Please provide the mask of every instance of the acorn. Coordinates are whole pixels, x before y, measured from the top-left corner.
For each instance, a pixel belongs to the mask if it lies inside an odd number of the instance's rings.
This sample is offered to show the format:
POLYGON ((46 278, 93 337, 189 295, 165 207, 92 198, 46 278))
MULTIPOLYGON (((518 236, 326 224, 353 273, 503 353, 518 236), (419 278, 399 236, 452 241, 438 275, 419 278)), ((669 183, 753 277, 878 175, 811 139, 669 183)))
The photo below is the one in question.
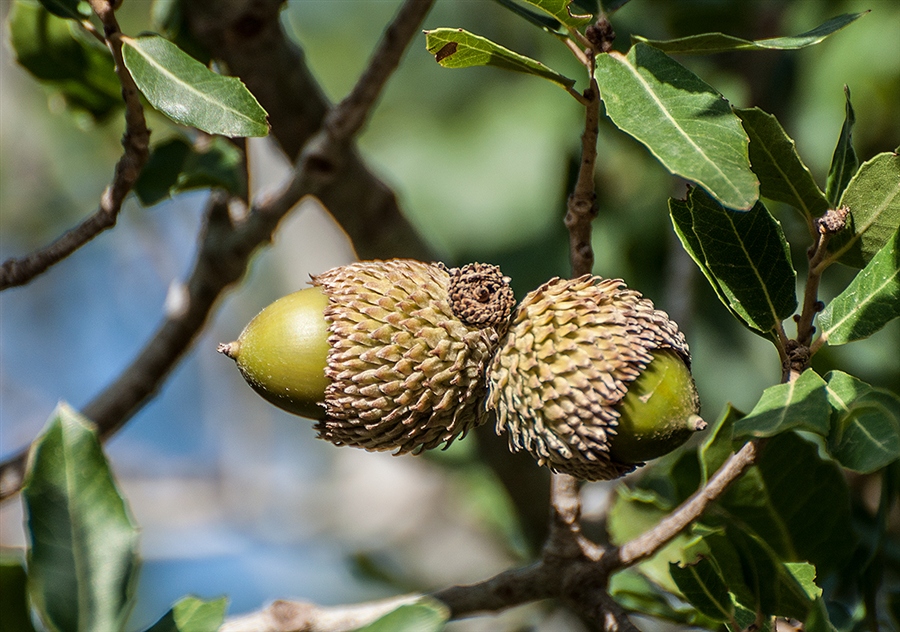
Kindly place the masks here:
POLYGON ((689 347, 674 321, 637 292, 628 289, 623 281, 587 275, 571 280, 552 279, 527 295, 519 306, 488 370, 487 408, 497 414, 497 433, 507 432, 512 451, 528 450, 540 464, 585 480, 606 480, 619 477, 683 444, 695 432, 707 426, 699 416, 699 398, 691 375, 689 347))
POLYGON ((476 263, 449 270, 442 264, 398 259, 352 263, 312 277, 312 286, 273 302, 249 323, 236 342, 220 345, 218 350, 235 360, 246 381, 265 399, 289 412, 317 419, 319 436, 337 445, 415 453, 449 443, 488 418, 482 402, 486 394, 485 371, 508 324, 515 301, 508 280, 496 266, 476 263))

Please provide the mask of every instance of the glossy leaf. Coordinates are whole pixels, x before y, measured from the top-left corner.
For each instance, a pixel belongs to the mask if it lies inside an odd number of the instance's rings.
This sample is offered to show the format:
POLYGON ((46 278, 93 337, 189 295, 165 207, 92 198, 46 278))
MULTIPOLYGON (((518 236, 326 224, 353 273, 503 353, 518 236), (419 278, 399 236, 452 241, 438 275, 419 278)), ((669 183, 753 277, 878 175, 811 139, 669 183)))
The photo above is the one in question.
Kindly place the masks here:
POLYGON ((576 6, 570 6, 571 0, 522 0, 522 1, 543 11, 557 20, 561 23, 572 28, 577 28, 589 24, 592 20, 592 16, 579 14, 576 6))
POLYGON ((818 318, 818 325, 822 336, 830 345, 839 345, 867 338, 881 329, 890 321, 900 316, 900 227, 893 236, 857 275, 846 289, 827 305, 818 318))
POLYGON ((852 129, 855 123, 855 115, 852 105, 849 87, 845 85, 844 89, 846 102, 845 109, 845 119, 833 154, 826 185, 826 196, 832 207, 836 207, 844 190, 859 167, 859 162, 852 143, 852 129))
POLYGON ((835 463, 820 456, 818 446, 793 432, 785 432, 769 439, 757 463, 732 485, 717 505, 717 510, 703 518, 712 524, 741 524, 759 537, 783 562, 807 561, 814 565, 822 576, 842 566, 848 558, 856 545, 854 533, 850 520, 850 494, 844 474, 835 463))
POLYGON ((869 473, 877 471, 900 458, 900 397, 889 391, 881 389, 871 389, 862 393, 847 403, 843 403, 844 408, 838 410, 831 433, 828 438, 828 448, 831 455, 845 468, 862 473, 869 473))
POLYGON ((701 465, 702 483, 706 483, 734 452, 733 445, 733 427, 735 422, 744 417, 744 413, 735 408, 728 403, 698 449, 698 457, 701 465))
POLYGON ((221 188, 236 195, 242 195, 246 189, 242 168, 241 151, 222 137, 215 137, 207 146, 197 149, 184 138, 177 137, 156 145, 153 149, 149 159, 134 187, 135 191, 143 206, 151 206, 168 197, 187 190, 202 188, 221 188))
POLYGON ((0 558, 0 629, 16 632, 34 632, 26 590, 27 582, 27 576, 21 560, 14 556, 3 554, 0 558))
POLYGON ((59 17, 72 19, 80 21, 89 16, 91 12, 89 4, 82 0, 39 0, 41 5, 49 12, 59 17))
POLYGON ((202 130, 208 133, 234 137, 265 136, 268 132, 266 112, 238 78, 219 75, 185 53, 172 43, 160 36, 150 35, 136 38, 123 38, 123 54, 125 63, 139 89, 154 107, 176 122, 202 130))
POLYGON ((227 598, 222 598, 210 601, 206 601, 192 596, 188 596, 178 601, 171 610, 145 632, 207 632, 218 630, 223 622, 227 605, 227 598))
POLYGON ((706 558, 702 557, 695 562, 682 566, 674 563, 670 565, 670 573, 681 594, 699 611, 705 615, 717 621, 729 621, 734 615, 734 607, 729 591, 717 569, 715 564, 706 558))
POLYGON ((840 205, 846 205, 850 211, 848 226, 829 241, 829 261, 837 260, 846 265, 860 268, 864 267, 891 238, 900 225, 900 155, 888 152, 879 154, 863 164, 850 181, 841 198, 840 205))
POLYGON ((403 605, 373 622, 358 629, 354 632, 438 632, 442 630, 450 615, 448 608, 442 603, 432 599, 423 598, 411 604, 403 605))
POLYGON ((446 68, 463 68, 477 66, 492 66, 545 78, 566 88, 571 87, 576 82, 560 74, 537 61, 503 47, 486 38, 471 33, 462 29, 440 28, 426 32, 426 47, 440 65, 446 68))
POLYGON ((750 329, 763 334, 771 331, 778 323, 792 314, 797 306, 795 287, 795 273, 790 258, 790 252, 780 224, 759 201, 751 211, 744 213, 727 210, 698 188, 693 188, 686 201, 670 200, 669 207, 675 230, 685 248, 701 269, 723 302, 736 317, 750 329))
POLYGON ((30 544, 28 555, 29 591, 33 604, 50 630, 88 632, 107 632, 121 629, 128 616, 135 587, 138 532, 123 498, 116 486, 91 423, 62 403, 54 413, 45 431, 32 447, 23 493, 30 544))
MULTIPOLYGON (((870 385, 855 377, 838 370, 827 373, 825 377, 827 398, 834 412, 838 415, 846 413, 854 400, 872 390, 870 385)), ((833 420, 836 415, 832 414, 833 420)))
POLYGON ((94 119, 101 121, 122 105, 121 87, 114 72, 114 62, 107 48, 79 33, 71 21, 52 15, 39 5, 18 1, 13 4, 8 16, 9 40, 18 62, 36 78, 61 94, 70 108, 89 113, 94 119))
POLYGON ((828 200, 815 181, 811 173, 797 152, 794 140, 788 136, 774 115, 769 114, 758 108, 735 110, 750 138, 749 153, 752 166, 760 181, 760 194, 766 197, 789 204, 801 211, 808 220, 825 212, 830 206, 828 200))
POLYGON ((699 184, 724 206, 736 209, 751 209, 758 198, 758 181, 750 168, 747 145, 749 140, 738 119, 722 96, 689 70, 664 53, 646 44, 637 44, 624 56, 616 52, 598 55, 596 77, 607 114, 616 126, 645 145, 660 162, 673 173, 699 184))
POLYGON ((830 35, 842 29, 866 13, 866 12, 839 15, 808 31, 798 35, 758 40, 748 40, 720 33, 707 33, 669 40, 651 40, 638 36, 632 36, 635 41, 644 42, 668 53, 683 54, 705 54, 743 50, 794 50, 817 44, 830 35))
POLYGON ((793 429, 803 429, 823 436, 828 434, 831 409, 828 402, 825 381, 812 370, 808 369, 795 381, 770 387, 765 390, 756 406, 743 418, 737 421, 734 426, 735 437, 768 437, 793 429))

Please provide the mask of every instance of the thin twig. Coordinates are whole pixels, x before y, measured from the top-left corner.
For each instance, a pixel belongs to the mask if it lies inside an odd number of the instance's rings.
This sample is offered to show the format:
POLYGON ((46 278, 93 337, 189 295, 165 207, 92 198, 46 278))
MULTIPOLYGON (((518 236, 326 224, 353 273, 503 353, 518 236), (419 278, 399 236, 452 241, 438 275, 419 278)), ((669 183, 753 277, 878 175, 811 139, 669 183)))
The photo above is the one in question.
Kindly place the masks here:
POLYGON ((576 186, 568 199, 565 223, 570 235, 570 258, 572 265, 572 274, 577 277, 592 272, 594 258, 591 242, 591 224, 596 214, 596 195, 594 183, 594 173, 597 154, 597 142, 599 131, 599 90, 596 81, 592 76, 590 86, 583 95, 589 102, 585 107, 585 125, 582 137, 582 148, 581 159, 576 186))
MULTIPOLYGON (((332 173, 319 169, 301 156, 301 167, 282 192, 255 205, 245 221, 238 225, 232 225, 227 208, 227 199, 219 194, 213 196, 196 264, 186 285, 187 294, 186 307, 181 313, 169 315, 138 356, 119 378, 86 406, 82 412, 95 422, 102 438, 108 438, 123 426, 156 392, 166 377, 190 348, 191 344, 205 324, 210 313, 222 292, 242 277, 253 253, 261 246, 269 243, 279 223, 304 195, 318 193, 332 182, 332 173)), ((376 90, 362 90, 367 97, 355 103, 365 102, 370 109, 397 62, 385 63, 380 59, 399 60, 434 0, 407 0, 394 19, 392 37, 382 39, 372 57, 380 70, 377 74, 368 72, 359 81, 374 82, 380 87, 376 90)), ((9 498, 20 490, 23 482, 27 451, 23 451, 0 464, 0 500, 9 498)), ((316 151, 337 159, 336 144, 346 145, 347 138, 332 133, 316 135, 316 151)), ((360 129, 366 117, 359 105, 344 110, 354 115, 353 125, 334 125, 341 134, 352 134, 360 129)), ((315 156, 316 152, 310 151, 306 156, 315 156)))
POLYGON ((604 556, 599 563, 608 571, 631 566, 650 557, 678 535, 694 521, 702 515, 709 505, 723 494, 731 484, 756 462, 761 450, 763 440, 752 440, 729 458, 703 488, 699 490, 678 508, 658 523, 655 527, 604 556))
POLYGON ((124 151, 116 165, 113 180, 101 196, 99 207, 94 214, 47 246, 20 258, 9 258, 0 268, 0 290, 25 284, 52 266, 66 258, 99 234, 115 225, 125 197, 131 190, 148 158, 150 132, 147 128, 137 88, 123 61, 121 35, 113 8, 107 0, 91 0, 91 6, 103 24, 106 44, 111 51, 115 64, 115 72, 122 87, 122 94, 125 104, 125 114, 126 128, 122 140, 124 151))

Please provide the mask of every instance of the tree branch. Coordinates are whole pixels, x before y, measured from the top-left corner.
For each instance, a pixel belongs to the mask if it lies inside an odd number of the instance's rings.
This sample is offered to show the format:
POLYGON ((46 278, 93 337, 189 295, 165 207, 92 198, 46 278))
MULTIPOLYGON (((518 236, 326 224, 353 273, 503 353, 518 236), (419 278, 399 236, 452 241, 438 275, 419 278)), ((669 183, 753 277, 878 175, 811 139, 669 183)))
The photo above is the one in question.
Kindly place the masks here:
POLYGON ((107 0, 91 0, 91 6, 103 24, 105 35, 105 43, 111 52, 115 63, 115 72, 122 87, 122 94, 125 105, 125 117, 126 127, 122 140, 124 151, 116 165, 112 182, 102 194, 99 207, 94 214, 47 246, 20 258, 11 258, 5 261, 0 268, 0 291, 12 287, 26 284, 35 277, 66 258, 99 234, 115 225, 125 197, 131 190, 148 158, 150 132, 146 125, 138 90, 130 74, 125 67, 122 55, 121 33, 111 3, 107 0))
POLYGON ((752 440, 744 445, 741 450, 731 456, 705 485, 673 512, 660 521, 655 527, 604 556, 599 564, 608 572, 631 566, 653 555, 701 516, 710 504, 721 496, 733 482, 755 463, 763 446, 764 440, 752 440))
MULTIPOLYGON (((392 36, 381 39, 373 55, 371 64, 378 71, 367 71, 359 80, 372 86, 353 90, 353 105, 338 109, 354 119, 349 125, 334 120, 332 131, 324 130, 315 136, 301 157, 301 164, 290 181, 281 192, 254 205, 244 222, 234 225, 228 213, 226 197, 222 194, 213 194, 196 263, 186 287, 185 308, 177 313, 169 314, 139 355, 118 379, 87 405, 82 412, 96 423, 100 436, 106 439, 119 429, 152 397, 202 329, 221 293, 242 277, 253 253, 261 246, 269 243, 279 223, 304 195, 318 194, 333 183, 333 172, 317 168, 316 156, 326 155, 335 160, 340 150, 363 125, 380 92, 431 6, 434 0, 406 0, 393 21, 392 36)), ((20 491, 23 481, 27 452, 23 451, 0 465, 0 501, 20 491)))
MULTIPOLYGON (((304 53, 285 33, 279 15, 285 0, 194 0, 184 4, 185 17, 192 33, 211 54, 243 81, 269 114, 273 135, 290 160, 296 160, 313 135, 322 127, 331 107, 307 66, 304 53)), ((387 254, 428 260, 433 257, 431 249, 402 214, 393 191, 369 170, 353 148, 348 148, 340 170, 333 174, 332 184, 322 189, 318 196, 347 234, 361 258, 384 258, 387 254)), ((357 102, 362 95, 358 94, 347 105, 357 102)))
POLYGON ((585 107, 585 125, 582 137, 582 148, 581 161, 576 185, 568 200, 565 224, 570 236, 570 258, 572 266, 572 273, 575 277, 591 273, 594 261, 591 239, 592 233, 591 224, 597 213, 594 174, 597 155, 597 142, 599 130, 599 89, 596 81, 592 75, 589 89, 585 90, 584 97, 588 101, 585 107))

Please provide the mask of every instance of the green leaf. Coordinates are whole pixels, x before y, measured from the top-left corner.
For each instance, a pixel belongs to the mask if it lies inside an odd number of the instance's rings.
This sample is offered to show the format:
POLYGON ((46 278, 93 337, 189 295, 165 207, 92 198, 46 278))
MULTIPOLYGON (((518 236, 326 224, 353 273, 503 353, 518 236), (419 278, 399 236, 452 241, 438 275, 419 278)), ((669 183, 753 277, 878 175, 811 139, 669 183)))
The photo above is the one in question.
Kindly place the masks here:
POLYGON ((149 35, 136 38, 123 38, 123 53, 125 64, 139 89, 155 108, 173 120, 184 125, 195 127, 208 133, 233 137, 264 136, 268 133, 266 112, 238 78, 219 75, 185 53, 172 43, 160 36, 149 35))
POLYGON ((26 590, 27 576, 21 560, 16 556, 4 554, 0 555, 0 629, 15 632, 34 632, 26 590))
POLYGON ((831 623, 825 603, 823 599, 820 597, 815 600, 813 607, 804 622, 804 632, 836 632, 835 628, 831 623))
POLYGON ((626 569, 614 574, 610 579, 608 590, 610 595, 624 608, 629 611, 688 625, 704 625, 702 618, 694 608, 685 604, 680 604, 671 599, 671 596, 648 579, 642 574, 633 569, 626 569))
POLYGON ((888 152, 879 154, 863 164, 850 181, 840 200, 840 205, 846 205, 850 211, 848 226, 829 241, 828 246, 829 253, 828 261, 839 261, 849 266, 863 268, 891 238, 900 225, 900 155, 888 152))
POLYGON ((51 15, 41 6, 19 0, 13 4, 8 19, 10 42, 19 63, 38 80, 62 95, 68 107, 89 113, 96 121, 102 121, 122 105, 121 87, 114 71, 114 63, 108 49, 78 31, 78 27, 68 20, 51 15))
POLYGON ((155 146, 134 187, 135 192, 144 206, 151 206, 168 197, 187 190, 202 188, 221 188, 236 195, 243 195, 246 190, 240 150, 223 137, 214 137, 211 142, 202 147, 196 147, 180 136, 165 141, 155 146))
POLYGON ((832 301, 817 318, 822 337, 831 345, 839 345, 867 338, 881 329, 890 321, 900 316, 900 227, 892 237, 857 275, 846 289, 832 301))
POLYGON ((633 40, 646 43, 668 53, 687 54, 706 54, 742 50, 794 50, 817 44, 830 35, 842 29, 866 13, 866 12, 839 15, 808 31, 798 35, 758 40, 748 40, 720 33, 707 33, 669 40, 651 40, 638 36, 632 36, 633 40))
POLYGON ((555 32, 559 31, 561 24, 558 20, 545 14, 546 13, 531 10, 523 6, 514 0, 495 0, 497 3, 530 22, 542 28, 555 32))
POLYGON ((750 138, 749 153, 751 164, 760 181, 760 193, 765 197, 786 203, 800 210, 809 221, 825 212, 830 206, 828 200, 815 181, 811 173, 797 152, 794 140, 788 136, 774 115, 769 114, 758 108, 735 110, 750 138))
POLYGON ((810 600, 814 600, 822 596, 822 589, 815 583, 816 575, 816 570, 814 566, 806 562, 787 562, 784 566, 789 573, 803 590, 810 600))
POLYGON ((574 12, 570 6, 571 0, 524 0, 522 1, 543 11, 568 27, 575 28, 589 24, 592 20, 592 15, 580 15, 574 12))
POLYGON ((838 413, 828 440, 828 448, 831 455, 845 468, 867 474, 879 470, 900 458, 900 397, 884 389, 869 389, 845 404, 846 408, 838 413))
POLYGON ((438 632, 444 629, 444 625, 449 619, 450 614, 448 609, 444 604, 433 599, 423 598, 414 603, 403 605, 373 622, 358 629, 354 632, 438 632))
POLYGON ((645 44, 636 44, 625 57, 617 52, 597 56, 596 77, 608 115, 616 126, 642 143, 673 173, 699 184, 727 208, 751 209, 758 198, 758 181, 750 168, 747 145, 749 141, 738 119, 722 96, 689 70, 662 52, 645 44))
POLYGON ((858 169, 859 163, 857 156, 852 144, 852 129, 855 123, 855 114, 852 106, 849 87, 845 85, 844 89, 846 102, 845 111, 845 118, 833 155, 826 186, 826 195, 832 208, 837 207, 841 196, 851 179, 858 169))
POLYGON ((754 533, 785 562, 809 561, 823 577, 843 565, 857 545, 850 519, 850 494, 844 474, 835 463, 820 456, 818 446, 793 432, 785 432, 768 440, 757 463, 732 485, 717 505, 716 511, 707 513, 703 520, 724 526, 738 524, 754 533))
POLYGON ((90 6, 87 2, 80 0, 39 0, 41 5, 49 12, 59 17, 72 19, 80 21, 90 16, 91 12, 90 6))
POLYGON ((492 66, 545 78, 566 88, 571 87, 576 82, 560 74, 537 61, 505 48, 485 38, 461 29, 441 28, 426 32, 426 49, 435 56, 435 60, 444 68, 463 68, 477 66, 492 66))
POLYGON ((781 384, 767 388, 754 408, 743 418, 737 421, 734 426, 735 437, 768 437, 793 429, 807 430, 823 436, 828 434, 831 409, 828 402, 825 381, 811 369, 807 369, 799 378, 792 382, 781 384))
POLYGON ((830 436, 834 435, 837 419, 848 412, 853 401, 873 389, 870 385, 855 377, 840 371, 835 370, 826 374, 826 392, 829 403, 833 410, 830 436))
POLYGON ((28 557, 29 593, 33 603, 47 627, 54 631, 105 632, 122 629, 128 615, 136 583, 138 530, 113 479, 98 439, 89 421, 64 404, 60 404, 51 418, 45 431, 32 447, 23 491, 30 542, 28 557))
POLYGON ((743 213, 727 210, 698 188, 693 188, 686 201, 669 200, 670 213, 676 232, 685 248, 701 269, 723 302, 736 317, 750 329, 763 334, 771 331, 778 323, 792 314, 797 306, 795 287, 795 273, 790 258, 790 252, 780 224, 759 201, 751 211, 743 213))
POLYGON ((707 558, 701 557, 696 562, 681 566, 672 562, 670 566, 670 572, 674 582, 687 601, 703 614, 717 621, 726 621, 731 620, 734 614, 734 606, 728 590, 714 563, 707 558))
POLYGON ((181 599, 173 606, 171 610, 145 632, 208 632, 219 629, 223 622, 227 605, 227 598, 222 598, 211 601, 205 601, 196 597, 190 596, 181 599))
MULTIPOLYGON (((656 493, 645 489, 629 490, 624 484, 616 488, 616 494, 608 515, 607 526, 612 544, 620 545, 638 536, 652 528, 671 511, 672 507, 660 499, 656 493)), ((640 563, 636 568, 653 582, 671 592, 677 592, 677 587, 673 581, 669 572, 669 563, 674 562, 684 562, 684 552, 691 542, 691 537, 686 533, 682 533, 666 545, 651 558, 640 563)))
POLYGON ((733 445, 733 427, 735 422, 744 417, 744 413, 735 408, 728 403, 698 449, 698 456, 701 466, 702 483, 706 483, 734 452, 733 445))

